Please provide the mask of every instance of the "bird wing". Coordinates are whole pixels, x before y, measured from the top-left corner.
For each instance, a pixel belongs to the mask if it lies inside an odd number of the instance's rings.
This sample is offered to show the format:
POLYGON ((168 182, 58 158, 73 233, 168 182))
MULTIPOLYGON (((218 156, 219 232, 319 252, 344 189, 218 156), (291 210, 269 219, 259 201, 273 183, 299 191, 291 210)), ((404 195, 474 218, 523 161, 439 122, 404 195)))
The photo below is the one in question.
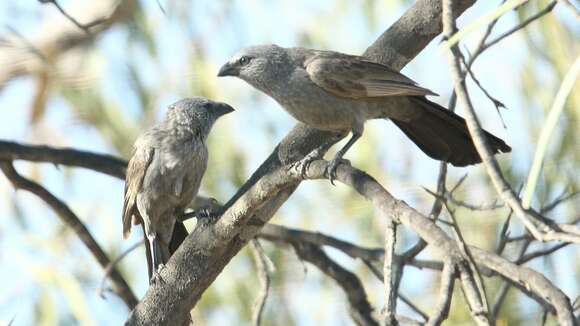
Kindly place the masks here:
POLYGON ((126 179, 124 196, 123 217, 123 236, 125 239, 128 237, 131 227, 132 218, 135 213, 136 205, 137 195, 141 189, 146 172, 154 156, 155 149, 151 146, 139 146, 139 140, 134 149, 133 155, 128 164, 128 168, 126 174, 126 179))
POLYGON ((411 79, 385 65, 369 61, 362 57, 336 53, 321 52, 306 61, 304 66, 310 78, 316 85, 333 94, 340 97, 359 99, 364 98, 395 96, 414 96, 437 95, 437 94, 425 88, 419 86, 411 79))

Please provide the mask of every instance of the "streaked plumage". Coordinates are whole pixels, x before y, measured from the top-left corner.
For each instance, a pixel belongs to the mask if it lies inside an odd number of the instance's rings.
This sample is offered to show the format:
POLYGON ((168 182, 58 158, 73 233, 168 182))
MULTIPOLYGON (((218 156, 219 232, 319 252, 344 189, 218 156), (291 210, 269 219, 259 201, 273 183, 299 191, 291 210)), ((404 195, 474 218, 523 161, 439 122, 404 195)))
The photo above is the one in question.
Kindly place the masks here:
POLYGON ((208 153, 206 139, 215 121, 222 115, 234 111, 229 105, 198 97, 183 99, 170 106, 163 122, 153 127, 141 135, 135 143, 134 150, 127 169, 123 213, 123 235, 126 239, 133 224, 143 223, 145 234, 149 242, 148 250, 149 270, 149 277, 159 264, 165 264, 170 256, 170 245, 177 218, 197 194, 207 166, 208 153))

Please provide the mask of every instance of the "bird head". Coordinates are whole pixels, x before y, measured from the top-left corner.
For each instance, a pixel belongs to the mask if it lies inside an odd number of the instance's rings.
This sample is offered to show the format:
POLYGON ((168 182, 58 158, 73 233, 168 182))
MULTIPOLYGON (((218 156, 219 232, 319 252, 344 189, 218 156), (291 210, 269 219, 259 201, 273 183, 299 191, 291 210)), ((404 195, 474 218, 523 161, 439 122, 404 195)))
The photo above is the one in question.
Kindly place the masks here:
POLYGON ((285 75, 292 71, 287 49, 274 44, 268 45, 258 45, 245 48, 239 51, 226 63, 221 68, 218 73, 217 77, 230 76, 237 77, 247 82, 251 85, 259 89, 264 91, 273 86, 278 82, 284 79, 285 75))
POLYGON ((195 130, 199 132, 205 137, 209 132, 211 128, 217 119, 226 114, 233 112, 234 110, 231 106, 225 103, 213 101, 203 97, 192 97, 182 99, 170 105, 165 118, 165 126, 172 129, 183 127, 195 130))

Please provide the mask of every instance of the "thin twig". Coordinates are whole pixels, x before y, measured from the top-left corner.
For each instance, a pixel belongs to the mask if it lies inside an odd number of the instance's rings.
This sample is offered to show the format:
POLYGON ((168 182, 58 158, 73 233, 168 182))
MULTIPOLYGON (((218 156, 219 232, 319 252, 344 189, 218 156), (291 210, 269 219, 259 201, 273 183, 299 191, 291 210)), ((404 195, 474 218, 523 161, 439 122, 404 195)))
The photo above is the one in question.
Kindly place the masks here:
MULTIPOLYGON (((503 282, 496 296, 496 300, 491 309, 491 315, 492 321, 496 321, 500 311, 503 306, 504 301, 507 296, 507 293, 512 286, 512 284, 507 282, 503 282)), ((519 260, 525 253, 529 247, 531 243, 531 239, 529 239, 522 244, 517 255, 516 260, 519 260)))
POLYGON ((349 304, 349 312, 356 325, 379 325, 372 315, 373 309, 367 299, 366 293, 362 284, 358 277, 335 262, 326 255, 322 249, 314 245, 302 243, 293 244, 294 249, 300 258, 316 266, 322 272, 337 282, 335 283, 340 286, 347 297, 349 304))
POLYGON ((564 242, 542 250, 539 250, 531 252, 519 258, 515 263, 518 264, 524 264, 536 258, 537 258, 549 255, 569 245, 570 245, 570 243, 564 242))
POLYGON ((569 194, 563 193, 551 202, 540 209, 540 213, 543 214, 547 213, 551 211, 557 207, 562 203, 574 198, 575 197, 579 194, 580 194, 580 191, 576 191, 574 192, 569 194))
POLYGON ((263 248, 258 240, 254 239, 250 241, 250 246, 254 259, 258 273, 257 274, 261 286, 260 291, 255 301, 252 316, 252 324, 255 326, 261 326, 262 317, 266 302, 269 294, 271 281, 269 274, 269 260, 266 255, 263 248))
POLYGON ((558 1, 552 1, 542 10, 515 26, 509 30, 503 33, 482 47, 482 51, 483 51, 493 46, 511 35, 516 32, 524 28, 531 23, 552 11, 558 1))
MULTIPOLYGON (((21 176, 17 172, 10 161, 0 161, 0 168, 12 183, 16 189, 21 189, 29 191, 37 196, 53 209, 57 216, 59 216, 62 222, 69 226, 91 252, 101 266, 105 269, 110 263, 108 256, 96 241, 85 226, 71 209, 63 202, 39 184, 21 176)), ((110 274, 114 292, 121 297, 129 309, 133 309, 136 305, 138 301, 129 286, 115 267, 110 274)))
POLYGON ((107 21, 107 18, 100 18, 86 24, 83 24, 79 22, 73 17, 59 4, 57 0, 38 0, 39 2, 44 4, 49 3, 53 4, 61 14, 77 27, 83 31, 88 35, 92 35, 91 34, 90 28, 105 22, 107 21))
POLYGON ((160 0, 156 0, 159 10, 161 11, 164 16, 167 16, 167 14, 160 0))
POLYGON ((106 280, 109 278, 111 273, 114 269, 116 265, 130 253, 145 243, 145 239, 140 240, 142 241, 137 242, 128 248, 122 253, 110 262, 104 269, 104 274, 101 281, 99 288, 97 291, 99 295, 103 298, 105 298, 104 294, 106 291, 106 280))
POLYGON ((290 228, 270 223, 265 225, 260 234, 260 237, 269 240, 286 240, 286 242, 297 241, 303 241, 320 246, 329 246, 339 250, 352 258, 359 258, 363 260, 378 261, 382 260, 384 256, 384 252, 383 248, 367 248, 318 232, 314 232, 290 228))
MULTIPOLYGON (((488 174, 497 192, 503 201, 513 209, 516 215, 535 238, 541 241, 551 241, 556 240, 580 243, 580 236, 560 231, 554 223, 540 216, 535 212, 524 209, 521 203, 510 186, 502 175, 501 170, 497 161, 491 152, 487 143, 487 139, 484 137, 483 130, 469 98, 461 70, 460 55, 457 45, 449 46, 448 56, 450 68, 452 74, 455 81, 456 92, 461 103, 466 109, 466 120, 469 131, 478 153, 481 157, 488 174)), ((445 35, 448 37, 453 34, 455 27, 455 21, 452 11, 451 0, 444 0, 443 11, 443 23, 445 35)))
POLYGON ((461 56, 461 60, 468 74, 478 87, 493 104, 499 117, 503 127, 507 128, 504 120, 500 110, 502 108, 507 109, 504 103, 503 103, 490 94, 483 86, 479 80, 469 66, 464 56, 461 56))
MULTIPOLYGON (((458 245, 469 265, 469 274, 475 273, 474 282, 478 291, 478 301, 481 302, 481 306, 482 310, 477 313, 483 314, 485 319, 489 322, 489 306, 486 293, 485 286, 481 273, 465 240, 460 230, 459 226, 455 217, 454 211, 450 209, 446 202, 444 202, 446 208, 453 222, 453 228, 455 232, 456 238, 458 245)), ((460 265, 459 269, 461 274, 463 272, 460 265)))
POLYGON ((496 252, 498 255, 502 255, 502 254, 505 249, 506 245, 508 242, 510 232, 509 231, 509 227, 511 220, 512 215, 514 210, 510 210, 510 211, 506 219, 503 224, 502 228, 500 232, 499 242, 497 247, 496 252))
POLYGON ((578 20, 580 20, 580 10, 567 0, 558 0, 565 6, 569 9, 576 18, 578 20))
MULTIPOLYGON (((428 317, 428 315, 414 304, 411 300, 399 292, 398 291, 397 295, 399 299, 400 299, 416 313, 420 316, 421 316, 424 321, 427 321, 428 317)), ((368 267, 371 272, 380 282, 384 282, 384 278, 383 274, 380 269, 375 266, 371 262, 367 260, 363 260, 363 263, 368 267)))
POLYGON ((474 211, 486 211, 499 209, 504 207, 505 205, 494 202, 489 204, 481 204, 477 205, 471 204, 461 200, 455 198, 452 192, 445 191, 443 195, 441 195, 426 188, 422 188, 432 196, 443 201, 443 202, 447 202, 460 207, 468 209, 474 211))

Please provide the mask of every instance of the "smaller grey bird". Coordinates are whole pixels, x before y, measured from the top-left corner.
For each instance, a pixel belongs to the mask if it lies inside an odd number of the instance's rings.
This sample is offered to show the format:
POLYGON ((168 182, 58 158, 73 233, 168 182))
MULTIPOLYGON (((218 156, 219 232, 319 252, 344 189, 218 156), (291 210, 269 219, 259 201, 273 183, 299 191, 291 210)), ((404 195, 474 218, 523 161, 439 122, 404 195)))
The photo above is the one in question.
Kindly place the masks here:
MULTIPOLYGON (((370 119, 390 119, 425 153, 432 158, 448 162, 456 166, 465 166, 481 162, 469 133, 464 118, 426 99, 425 95, 437 95, 431 91, 417 85, 414 81, 389 67, 372 61, 368 58, 329 51, 324 51, 301 48, 285 48, 272 44, 254 46, 242 49, 220 68, 218 76, 236 76, 274 99, 296 119, 314 128, 329 131, 352 132, 352 136, 345 146, 339 150, 331 162, 328 173, 331 183, 337 165, 344 154, 363 134, 365 122, 370 119)), ((493 153, 508 152, 512 149, 500 139, 485 131, 485 136, 493 153)), ((318 151, 330 145, 325 143, 318 151)))
POLYGON ((126 177, 123 213, 123 235, 126 240, 132 225, 142 223, 145 235, 148 241, 147 253, 149 280, 155 275, 160 264, 165 264, 176 247, 172 238, 174 231, 182 237, 184 229, 177 220, 197 194, 207 166, 208 156, 206 140, 213 125, 218 118, 235 110, 230 105, 199 97, 183 99, 169 106, 164 121, 145 132, 135 142, 132 156, 129 162, 126 177))

